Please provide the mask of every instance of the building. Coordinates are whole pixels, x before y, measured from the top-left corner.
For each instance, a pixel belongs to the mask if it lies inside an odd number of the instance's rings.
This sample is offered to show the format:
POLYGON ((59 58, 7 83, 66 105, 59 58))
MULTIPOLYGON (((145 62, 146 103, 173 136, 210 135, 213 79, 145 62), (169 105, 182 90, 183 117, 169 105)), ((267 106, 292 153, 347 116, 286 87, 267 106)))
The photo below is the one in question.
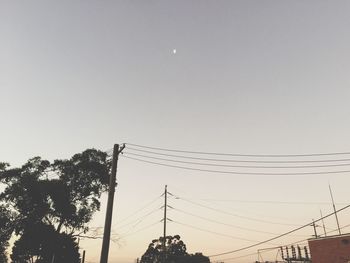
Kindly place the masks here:
POLYGON ((350 263, 350 234, 342 234, 344 235, 339 235, 323 237, 315 238, 308 240, 309 247, 312 260, 312 263, 350 263))

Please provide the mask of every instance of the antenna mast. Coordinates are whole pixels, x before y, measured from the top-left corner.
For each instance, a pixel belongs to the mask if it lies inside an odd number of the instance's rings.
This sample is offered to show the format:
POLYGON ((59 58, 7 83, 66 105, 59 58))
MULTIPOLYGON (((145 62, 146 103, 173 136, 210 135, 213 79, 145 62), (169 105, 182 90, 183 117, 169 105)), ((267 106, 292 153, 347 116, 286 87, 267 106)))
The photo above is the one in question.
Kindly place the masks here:
POLYGON ((338 229, 339 235, 341 235, 340 226, 339 227, 339 222, 336 209, 333 196, 332 191, 330 184, 329 185, 329 189, 332 201, 334 213, 335 215, 338 229))

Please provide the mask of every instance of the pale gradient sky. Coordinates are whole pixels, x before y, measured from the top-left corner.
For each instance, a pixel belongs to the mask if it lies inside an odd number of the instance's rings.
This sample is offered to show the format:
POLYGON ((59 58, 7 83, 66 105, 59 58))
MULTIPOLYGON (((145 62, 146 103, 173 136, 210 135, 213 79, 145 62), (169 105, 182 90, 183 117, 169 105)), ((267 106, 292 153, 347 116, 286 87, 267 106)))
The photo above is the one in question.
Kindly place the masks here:
MULTIPOLYGON (((350 105, 350 1, 222 1, 35 1, 0 1, 0 112, 1 116, 0 159, 18 166, 31 157, 39 155, 50 160, 68 157, 89 147, 105 150, 112 148, 114 143, 128 142, 160 147, 203 151, 270 154, 350 151, 350 105)), ((340 203, 348 202, 349 174, 290 177, 236 176, 193 172, 149 165, 121 158, 119 166, 114 222, 120 220, 161 194, 166 183, 174 194, 195 198, 316 202, 329 202, 328 181, 332 184, 336 201, 340 203)), ((304 224, 319 216, 319 205, 303 205, 249 204, 210 201, 205 204, 248 216, 269 220, 304 224)), ((218 236, 171 223, 168 234, 181 234, 190 252, 201 251, 207 255, 234 249, 252 243, 218 236)), ((141 256, 150 241, 162 235, 162 226, 155 227, 124 238, 119 245, 111 243, 110 262, 128 263, 141 256)), ((232 224, 274 232, 284 232, 292 227, 263 224, 225 216, 178 200, 170 200, 170 205, 202 216, 232 224)), ((261 241, 269 236, 221 226, 170 211, 169 218, 213 231, 261 241)), ((84 240, 80 242, 87 251, 87 262, 98 262, 101 242, 84 240)), ((162 210, 135 226, 131 232, 161 219, 162 210)), ((92 226, 102 226, 105 209, 104 203, 92 226)), ((228 261, 236 263, 257 261, 257 256, 228 261)), ((288 237, 274 243, 281 244, 302 239, 302 237, 288 237)), ((350 218, 350 212, 340 215, 341 224, 346 225, 350 218)), ((239 256, 255 252, 256 248, 225 257, 239 256)), ((162 205, 160 200, 146 209, 145 213, 162 205)), ((121 234, 129 229, 115 226, 114 231, 121 234)), ((326 221, 329 228, 335 228, 334 219, 326 221)), ((299 234, 312 235, 312 227, 299 234)), ((331 211, 331 206, 323 206, 324 213, 331 211)))

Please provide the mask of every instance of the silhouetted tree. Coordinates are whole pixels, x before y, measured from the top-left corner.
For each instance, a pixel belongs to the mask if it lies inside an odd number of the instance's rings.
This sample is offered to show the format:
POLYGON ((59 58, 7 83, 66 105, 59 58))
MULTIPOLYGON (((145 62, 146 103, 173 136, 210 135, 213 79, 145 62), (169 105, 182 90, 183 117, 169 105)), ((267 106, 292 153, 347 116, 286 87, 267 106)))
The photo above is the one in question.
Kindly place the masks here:
POLYGON ((194 254, 186 255, 181 262, 180 260, 179 262, 184 263, 210 263, 210 262, 209 258, 205 256, 201 253, 196 253, 194 254))
POLYGON ((59 233, 51 226, 43 224, 32 225, 32 228, 26 228, 20 239, 16 241, 12 252, 11 259, 15 262, 21 262, 34 261, 38 263, 42 263, 51 262, 54 255, 55 258, 55 262, 80 262, 80 256, 79 258, 78 247, 75 238, 65 233, 59 233), (38 235, 39 236, 33 240, 34 235, 38 235))
POLYGON ((7 260, 6 250, 8 246, 8 241, 10 238, 13 231, 13 227, 11 221, 12 214, 8 208, 3 204, 4 205, 0 205, 0 262, 4 263, 8 261, 7 260))
POLYGON ((204 256, 200 253, 192 254, 188 254, 186 250, 187 250, 185 243, 181 239, 179 235, 173 236, 167 236, 165 242, 166 246, 165 247, 165 254, 164 251, 163 242, 164 238, 162 236, 158 239, 152 240, 148 247, 146 251, 141 258, 140 263, 162 263, 164 258, 167 263, 208 263, 210 262, 208 257, 204 256))
MULTIPOLYGON (((7 259, 6 250, 9 244, 8 245, 8 240, 9 240, 13 231, 13 227, 11 221, 13 215, 10 210, 8 206, 4 203, 0 203, 0 262, 6 263, 7 259)), ((0 163, 0 173, 4 171, 8 166, 8 164, 2 163, 0 163)))
MULTIPOLYGON (((36 262, 49 262, 55 253, 55 263, 66 262, 79 262, 78 246, 75 239, 79 234, 88 232, 88 225, 93 215, 100 207, 99 199, 103 191, 107 190, 107 184, 109 179, 110 163, 105 152, 91 149, 75 155, 70 160, 57 160, 52 163, 39 157, 32 158, 20 168, 9 168, 7 164, 0 164, 0 182, 5 185, 5 189, 0 195, 0 203, 6 203, 11 209, 13 215, 10 221, 12 227, 10 235, 14 232, 19 238, 14 245, 11 258, 19 263, 31 261, 36 262)), ((6 243, 0 245, 5 248, 6 243)))

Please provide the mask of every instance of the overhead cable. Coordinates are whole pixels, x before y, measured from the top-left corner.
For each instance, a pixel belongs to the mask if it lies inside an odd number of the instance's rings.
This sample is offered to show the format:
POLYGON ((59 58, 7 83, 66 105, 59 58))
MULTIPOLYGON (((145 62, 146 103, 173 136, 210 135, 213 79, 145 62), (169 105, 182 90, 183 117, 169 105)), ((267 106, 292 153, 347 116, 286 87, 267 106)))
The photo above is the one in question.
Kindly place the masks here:
POLYGON ((279 233, 275 233, 271 232, 263 231, 255 229, 247 228, 235 225, 229 224, 215 220, 210 219, 205 217, 194 214, 183 210, 179 209, 173 207, 174 210, 182 213, 185 214, 210 222, 223 225, 226 226, 243 230, 252 232, 265 234, 274 235, 279 235, 279 233))
POLYGON ((264 223, 269 224, 279 225, 290 226, 299 226, 301 225, 291 224, 287 224, 285 223, 268 221, 260 219, 254 218, 249 217, 236 214, 225 211, 215 208, 198 203, 175 195, 172 195, 178 199, 183 200, 187 202, 204 208, 214 211, 224 214, 240 218, 252 221, 264 223))
POLYGON ((213 234, 230 238, 245 241, 252 242, 256 242, 258 241, 254 240, 238 237, 225 234, 212 231, 188 224, 182 223, 178 221, 172 220, 172 222, 176 223, 180 225, 181 225, 195 229, 205 232, 213 234))
POLYGON ((114 226, 119 229, 124 228, 126 226, 128 226, 134 224, 134 226, 140 223, 146 218, 151 215, 160 210, 160 208, 156 208, 158 209, 153 210, 146 214, 136 219, 131 221, 131 222, 121 225, 122 226, 114 225, 114 226))
POLYGON ((146 150, 134 148, 132 147, 127 147, 127 150, 135 151, 145 153, 156 155, 171 157, 186 159, 198 160, 207 161, 224 162, 245 163, 320 163, 339 162, 343 162, 350 161, 350 158, 332 159, 324 159, 302 160, 258 160, 236 159, 226 159, 210 158, 206 158, 195 156, 178 155, 174 154, 169 154, 165 153, 146 150))
POLYGON ((273 169, 281 169, 310 168, 318 168, 335 167, 350 166, 350 163, 340 164, 336 164, 314 165, 305 165, 283 166, 266 166, 257 165, 259 166, 249 165, 232 165, 226 164, 206 163, 196 162, 186 161, 176 160, 172 159, 162 158, 138 154, 127 152, 123 152, 123 154, 135 156, 150 159, 164 161, 169 162, 173 162, 177 163, 194 165, 207 166, 219 167, 232 168, 246 168, 273 169))
POLYGON ((185 170, 197 171, 204 172, 222 174, 246 175, 259 176, 303 176, 312 175, 333 174, 340 174, 349 173, 350 171, 350 170, 328 171, 305 172, 297 172, 279 173, 257 172, 246 172, 230 171, 216 170, 208 169, 204 169, 189 167, 168 164, 150 161, 145 160, 122 155, 123 158, 125 158, 137 161, 166 167, 177 168, 185 170))
MULTIPOLYGON (((153 223, 142 228, 134 232, 123 235, 118 238, 124 238, 128 236, 133 235, 140 232, 152 227, 160 223, 162 221, 158 221, 154 223, 153 223)), ((114 236, 116 235, 118 234, 114 234, 114 236)))
POLYGON ((194 151, 182 150, 163 148, 146 146, 142 145, 129 143, 124 144, 129 145, 137 147, 149 149, 170 152, 186 153, 193 154, 207 155, 228 156, 232 156, 253 157, 299 157, 320 156, 329 156, 342 155, 346 155, 350 154, 350 152, 340 152, 322 153, 318 153, 296 154, 250 154, 232 153, 228 153, 208 152, 194 151))
POLYGON ((241 251, 246 250, 250 248, 258 246, 280 238, 300 230, 306 227, 308 227, 312 224, 320 221, 344 210, 350 207, 350 205, 348 205, 338 210, 320 218, 309 223, 284 233, 272 238, 262 241, 252 245, 243 247, 229 251, 208 256, 211 257, 215 257, 223 255, 235 253, 241 251))
MULTIPOLYGON (((224 262, 237 259, 243 258, 251 256, 256 255, 259 253, 257 252, 253 253, 252 253, 239 256, 235 257, 226 258, 218 259, 215 261, 213 262, 224 262)), ((301 242, 304 242, 308 240, 309 239, 303 239, 292 243, 286 244, 269 249, 263 251, 259 251, 260 253, 264 253, 274 249, 279 249, 281 246, 284 247, 293 245, 298 244, 300 245, 301 242)), ((350 226, 350 224, 349 224, 339 228, 342 229, 350 226)), ((328 233, 334 232, 338 232, 338 229, 333 230, 328 233)), ((318 236, 324 236, 322 234, 318 236)), ((205 263, 204 261, 203 263, 205 263)))
POLYGON ((160 195, 151 201, 145 204, 145 205, 138 209, 134 212, 130 214, 116 223, 117 224, 119 224, 125 221, 131 217, 139 213, 154 203, 161 198, 162 195, 160 195))
MULTIPOLYGON (((282 205, 280 204, 295 205, 330 205, 333 203, 327 202, 300 202, 282 201, 262 200, 250 200, 230 199, 219 199, 201 198, 199 198, 194 200, 198 200, 200 201, 219 202, 228 202, 247 203, 258 203, 275 204, 282 205)), ((335 203, 338 205, 346 205, 349 203, 335 203)))

